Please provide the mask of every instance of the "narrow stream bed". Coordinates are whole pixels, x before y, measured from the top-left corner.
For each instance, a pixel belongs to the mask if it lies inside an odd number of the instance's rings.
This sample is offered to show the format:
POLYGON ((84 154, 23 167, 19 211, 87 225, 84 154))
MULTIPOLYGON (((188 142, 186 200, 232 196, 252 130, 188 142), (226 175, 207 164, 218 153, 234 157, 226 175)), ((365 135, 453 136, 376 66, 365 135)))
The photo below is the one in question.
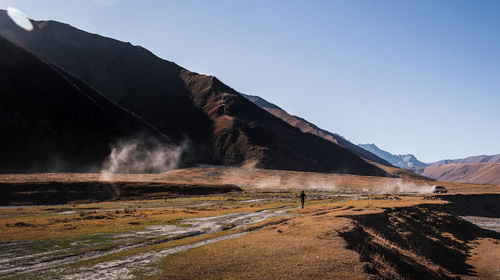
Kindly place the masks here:
POLYGON ((174 225, 155 225, 139 230, 108 234, 102 234, 86 236, 71 240, 14 241, 10 242, 0 242, 0 278, 4 278, 22 274, 37 272, 41 275, 45 272, 50 272, 42 278, 47 279, 128 279, 132 277, 131 272, 138 269, 151 270, 150 264, 168 255, 222 240, 239 236, 244 233, 234 234, 215 238, 191 244, 129 256, 123 259, 115 260, 97 264, 89 267, 84 267, 75 271, 69 270, 65 266, 128 250, 166 242, 170 240, 223 231, 259 222, 273 217, 286 215, 287 208, 276 211, 268 209, 249 213, 235 213, 209 217, 186 219, 181 221, 182 226, 174 225))

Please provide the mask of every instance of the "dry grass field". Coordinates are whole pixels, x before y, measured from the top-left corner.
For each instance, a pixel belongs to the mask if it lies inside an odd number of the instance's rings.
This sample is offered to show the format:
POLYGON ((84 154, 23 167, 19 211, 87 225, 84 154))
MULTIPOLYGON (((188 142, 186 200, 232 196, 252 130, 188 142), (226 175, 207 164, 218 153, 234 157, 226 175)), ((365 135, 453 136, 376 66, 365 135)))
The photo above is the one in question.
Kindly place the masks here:
MULTIPOLYGON (((155 182, 176 183, 182 185, 196 184, 205 185, 216 185, 233 184, 248 190, 260 190, 267 189, 274 190, 285 189, 289 190, 298 189, 304 189, 323 190, 333 192, 363 192, 386 193, 416 192, 427 193, 433 185, 443 185, 452 193, 494 193, 499 191, 500 185, 492 185, 465 183, 441 182, 422 179, 408 179, 353 175, 290 171, 247 168, 239 168, 216 166, 203 166, 190 168, 173 170, 162 174, 113 174, 112 182, 155 182)), ((31 174, 0 174, 0 183, 45 182, 101 182, 99 173, 35 173, 31 174)))
MULTIPOLYGON (((95 184, 95 188, 120 182, 121 195, 94 201, 71 201, 60 204, 44 205, 8 205, 0 207, 0 278, 11 279, 330 279, 396 279, 499 278, 498 257, 500 253, 500 186, 437 182, 433 181, 285 171, 227 168, 208 166, 176 170, 156 175, 117 175, 108 182, 99 182, 99 174, 0 174, 3 194, 29 197, 20 186, 61 183, 67 184, 63 193, 78 193, 78 183, 95 184), (174 191, 177 187, 188 188, 194 186, 238 186, 226 192, 195 193, 174 191), (297 197, 301 189, 307 191, 306 209, 300 209, 297 197), (446 194, 431 194, 434 184, 444 185, 450 191, 446 194), (160 196, 154 193, 159 183, 166 187, 160 196), (138 199, 131 199, 138 187, 141 191, 138 199)), ((52 187, 43 192, 55 192, 52 187)))
POLYGON ((490 185, 463 183, 441 182, 431 180, 391 178, 342 174, 334 174, 276 170, 251 169, 211 166, 173 170, 160 175, 153 180, 176 182, 230 184, 234 184, 244 189, 252 190, 259 189, 261 190, 266 189, 275 190, 279 189, 306 190, 323 190, 336 193, 340 193, 344 192, 349 193, 430 193, 433 185, 442 185, 446 187, 450 193, 496 193, 500 191, 500 185, 490 185))

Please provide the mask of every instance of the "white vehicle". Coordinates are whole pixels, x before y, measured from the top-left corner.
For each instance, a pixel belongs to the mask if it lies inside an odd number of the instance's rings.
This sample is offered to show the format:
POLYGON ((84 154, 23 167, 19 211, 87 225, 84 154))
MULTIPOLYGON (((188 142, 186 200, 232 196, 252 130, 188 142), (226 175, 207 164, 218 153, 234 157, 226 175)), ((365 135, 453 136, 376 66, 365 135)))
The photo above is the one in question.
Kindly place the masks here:
POLYGON ((444 186, 436 185, 433 188, 433 193, 447 193, 447 189, 444 186))

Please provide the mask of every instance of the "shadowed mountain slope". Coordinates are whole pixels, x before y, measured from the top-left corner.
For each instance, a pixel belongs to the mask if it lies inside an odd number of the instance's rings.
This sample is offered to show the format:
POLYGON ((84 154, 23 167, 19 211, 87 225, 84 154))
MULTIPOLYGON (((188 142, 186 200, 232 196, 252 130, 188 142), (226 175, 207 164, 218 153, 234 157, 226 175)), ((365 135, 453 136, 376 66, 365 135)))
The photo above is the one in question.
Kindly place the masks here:
POLYGON ((270 114, 215 78, 191 72, 171 62, 160 59, 144 48, 79 30, 66 24, 50 21, 32 21, 35 30, 27 32, 14 25, 2 10, 0 14, 0 33, 38 55, 66 70, 98 90, 113 101, 141 117, 177 143, 187 138, 190 143, 189 153, 184 155, 184 161, 216 164, 253 166, 267 168, 332 172, 385 176, 386 172, 364 161, 347 149, 313 135, 304 133, 270 114))
POLYGON ((155 138, 167 144, 168 139, 156 131, 142 120, 115 104, 87 85, 64 71, 40 59, 31 53, 0 36, 0 159, 0 172, 53 171, 70 171, 86 169, 99 169, 102 163, 110 153, 111 145, 119 139, 141 135, 155 138))
POLYGON ((293 126, 299 128, 302 132, 316 135, 329 141, 337 144, 351 151, 364 159, 378 163, 390 167, 394 167, 389 162, 366 150, 352 143, 340 135, 322 129, 300 117, 292 115, 276 105, 267 101, 261 97, 243 94, 243 96, 262 108, 293 126))

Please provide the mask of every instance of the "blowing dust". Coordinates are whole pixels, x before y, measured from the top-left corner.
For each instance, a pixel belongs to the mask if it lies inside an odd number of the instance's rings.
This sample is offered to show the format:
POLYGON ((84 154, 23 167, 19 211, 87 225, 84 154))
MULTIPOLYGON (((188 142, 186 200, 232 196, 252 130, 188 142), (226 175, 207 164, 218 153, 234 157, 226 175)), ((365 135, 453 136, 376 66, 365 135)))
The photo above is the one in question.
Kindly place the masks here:
POLYGON ((426 184, 420 184, 418 185, 413 182, 406 182, 401 179, 396 180, 391 180, 386 182, 379 186, 375 186, 374 188, 370 189, 362 189, 367 192, 372 192, 384 194, 389 193, 413 193, 424 194, 433 192, 433 186, 426 184))
POLYGON ((433 186, 422 182, 414 182, 407 180, 392 178, 383 178, 359 177, 346 175, 288 171, 270 170, 247 168, 219 168, 219 174, 224 184, 235 184, 241 187, 246 187, 258 189, 283 190, 288 189, 300 189, 314 191, 336 192, 341 193, 350 193, 355 192, 373 194, 404 193, 409 193, 424 194, 433 192, 433 186))
POLYGON ((269 170, 249 168, 228 168, 222 172, 223 182, 227 184, 234 184, 259 189, 303 189, 327 191, 333 191, 337 189, 339 181, 338 179, 326 178, 313 178, 290 172, 274 170, 269 170))
POLYGON ((113 174, 161 173, 178 167, 183 152, 187 147, 186 141, 179 145, 168 145, 157 141, 153 139, 145 139, 135 138, 137 139, 122 140, 112 146, 111 152, 107 159, 104 163, 100 173, 100 180, 105 181, 113 180, 113 174))

